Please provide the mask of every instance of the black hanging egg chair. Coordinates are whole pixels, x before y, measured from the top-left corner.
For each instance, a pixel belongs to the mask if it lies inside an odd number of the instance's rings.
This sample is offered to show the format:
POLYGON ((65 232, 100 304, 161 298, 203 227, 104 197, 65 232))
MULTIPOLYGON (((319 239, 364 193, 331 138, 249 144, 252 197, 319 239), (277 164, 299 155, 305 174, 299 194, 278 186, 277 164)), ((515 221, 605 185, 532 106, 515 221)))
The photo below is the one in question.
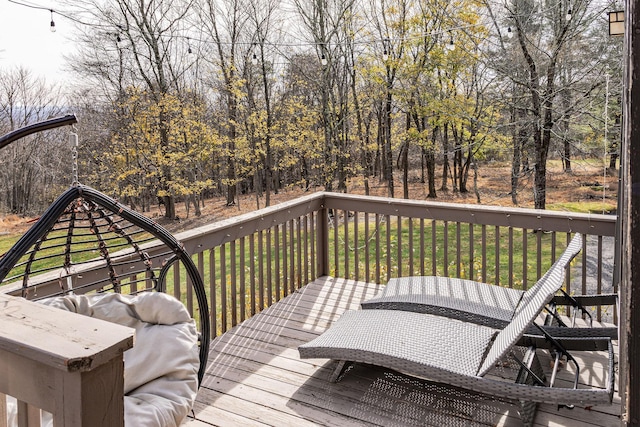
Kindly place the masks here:
MULTIPOLYGON (((152 291, 165 292, 183 301, 190 316, 194 318, 198 329, 199 351, 198 387, 202 382, 207 362, 210 339, 210 323, 207 297, 202 278, 191 257, 177 240, 162 226, 93 188, 75 183, 61 194, 29 229, 0 259, 0 291, 33 300, 74 295, 100 295, 114 293, 134 296, 152 291)), ((40 123, 15 131, 0 138, 0 149, 14 141, 35 132, 76 123, 76 117, 71 115, 40 123)))

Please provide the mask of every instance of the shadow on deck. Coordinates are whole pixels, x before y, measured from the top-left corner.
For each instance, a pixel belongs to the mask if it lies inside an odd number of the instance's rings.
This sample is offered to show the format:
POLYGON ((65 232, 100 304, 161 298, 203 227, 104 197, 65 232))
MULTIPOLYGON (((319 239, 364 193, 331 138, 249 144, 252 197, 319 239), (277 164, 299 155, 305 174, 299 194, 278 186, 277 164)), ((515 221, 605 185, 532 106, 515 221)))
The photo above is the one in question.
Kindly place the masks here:
MULTIPOLYGON (((184 425, 259 426, 352 426, 373 425, 422 426, 521 425, 517 407, 487 399, 472 393, 427 382, 376 367, 357 365, 339 383, 330 383, 328 379, 336 362, 325 360, 300 360, 297 347, 320 334, 347 309, 357 309, 361 301, 374 295, 380 285, 341 279, 322 277, 242 323, 216 339, 212 343, 208 369, 194 409, 196 419, 190 419, 184 425)), ((618 426, 620 422, 620 399, 616 392, 612 406, 568 409, 541 404, 534 425, 591 426, 618 426)), ((597 354, 591 354, 582 364, 595 369, 584 369, 583 380, 596 384, 602 380, 596 368, 606 362, 597 354)))

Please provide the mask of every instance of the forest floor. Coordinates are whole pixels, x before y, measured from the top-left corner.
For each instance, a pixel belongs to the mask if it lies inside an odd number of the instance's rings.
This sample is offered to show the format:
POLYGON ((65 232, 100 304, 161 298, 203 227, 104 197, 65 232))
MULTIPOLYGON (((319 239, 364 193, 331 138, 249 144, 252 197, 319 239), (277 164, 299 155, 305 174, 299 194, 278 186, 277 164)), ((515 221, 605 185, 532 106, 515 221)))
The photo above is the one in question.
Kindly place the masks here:
MULTIPOLYGON (((551 161, 548 167, 547 184, 547 209, 601 213, 615 211, 618 179, 616 172, 605 175, 601 161, 573 161, 571 173, 564 173, 560 162, 551 161)), ((257 201, 254 193, 240 196, 239 202, 234 206, 226 206, 225 196, 205 200, 200 217, 193 216, 193 207, 188 218, 183 203, 176 203, 176 209, 179 220, 171 220, 164 218, 164 206, 155 206, 145 214, 153 218, 174 233, 190 229, 227 218, 256 210, 259 202, 260 209, 265 205, 264 195, 257 201)), ((477 186, 481 204, 485 205, 504 206, 533 207, 533 174, 529 173, 520 179, 516 206, 512 202, 510 177, 511 173, 509 164, 485 164, 478 168, 477 186)), ((471 172, 468 185, 468 193, 462 194, 453 190, 441 191, 441 179, 437 179, 437 198, 432 200, 443 202, 478 204, 478 198, 474 191, 473 172, 471 172)), ((12 215, 0 218, 0 234, 11 235, 23 233, 37 218, 25 218, 12 215)), ((426 200, 427 186, 420 182, 420 170, 409 174, 409 199, 426 200)), ((298 187, 293 187, 271 195, 271 206, 310 193, 298 187)), ((389 196, 386 182, 370 179, 370 195, 381 196, 389 196)), ((351 194, 365 194, 363 179, 359 177, 350 181, 347 192, 351 194)), ((402 197, 403 187, 401 176, 395 178, 395 198, 402 197)), ((321 186, 309 191, 322 191, 321 186)))

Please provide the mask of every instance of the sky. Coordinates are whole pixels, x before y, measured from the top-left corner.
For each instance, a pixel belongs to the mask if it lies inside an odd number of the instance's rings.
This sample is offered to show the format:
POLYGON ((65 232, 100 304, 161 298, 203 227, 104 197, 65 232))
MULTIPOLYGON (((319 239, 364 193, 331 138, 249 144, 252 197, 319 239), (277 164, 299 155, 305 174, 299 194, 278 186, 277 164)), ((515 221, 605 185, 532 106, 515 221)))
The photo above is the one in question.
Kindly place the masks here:
POLYGON ((56 1, 50 0, 16 0, 17 2, 45 8, 45 10, 18 5, 7 0, 0 0, 0 69, 11 69, 17 66, 22 66, 31 71, 33 75, 45 77, 48 83, 57 83, 64 84, 69 77, 69 73, 65 71, 65 61, 63 55, 73 52, 73 44, 70 40, 74 30, 74 24, 63 17, 54 13, 53 18, 56 25, 56 32, 52 33, 50 29, 51 15, 50 9, 61 9, 56 1))

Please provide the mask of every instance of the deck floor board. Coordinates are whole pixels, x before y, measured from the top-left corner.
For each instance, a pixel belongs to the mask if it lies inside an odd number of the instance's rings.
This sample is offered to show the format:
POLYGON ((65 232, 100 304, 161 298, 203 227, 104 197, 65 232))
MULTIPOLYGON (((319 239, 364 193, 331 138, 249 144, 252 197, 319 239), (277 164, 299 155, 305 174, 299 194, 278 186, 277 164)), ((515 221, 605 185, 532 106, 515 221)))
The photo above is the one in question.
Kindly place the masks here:
MULTIPOLYGON (((336 363, 326 360, 300 359, 297 347, 320 334, 347 309, 357 309, 361 301, 374 295, 380 286, 374 284, 323 277, 286 297, 212 341, 209 365, 194 409, 195 419, 188 420, 184 425, 257 426, 477 426, 521 426, 517 408, 506 403, 480 398, 473 394, 409 377, 378 367, 355 365, 341 382, 331 383, 327 381, 336 363)), ((618 426, 620 422, 620 400, 616 393, 613 406, 568 409, 547 405, 539 405, 535 426, 618 426)), ((596 371, 584 370, 581 381, 597 381, 601 379, 596 371)), ((584 365, 601 363, 597 355, 582 357, 584 365)))

